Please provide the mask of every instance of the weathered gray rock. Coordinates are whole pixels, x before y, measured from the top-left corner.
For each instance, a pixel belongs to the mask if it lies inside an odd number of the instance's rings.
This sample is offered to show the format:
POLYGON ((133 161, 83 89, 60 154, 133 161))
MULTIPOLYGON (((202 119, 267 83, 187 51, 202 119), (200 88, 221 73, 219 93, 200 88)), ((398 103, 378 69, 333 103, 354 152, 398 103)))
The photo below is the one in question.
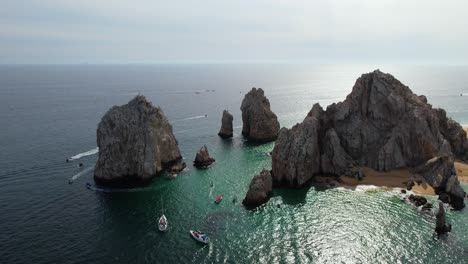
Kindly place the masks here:
POLYGON ((436 225, 435 230, 438 235, 442 235, 446 233, 451 231, 452 226, 451 225, 446 223, 446 220, 444 207, 442 202, 439 202, 439 207, 438 211, 436 215, 436 225))
POLYGON ((222 122, 222 124, 219 132, 218 135, 223 138, 229 138, 233 136, 233 116, 226 110, 224 110, 223 113, 221 124, 222 122))
MULTIPOLYGON (((418 96, 391 75, 376 71, 362 75, 356 82, 352 91, 343 102, 330 105, 325 111, 316 103, 303 122, 290 129, 282 128, 272 154, 272 174, 274 182, 288 186, 301 187, 316 174, 332 174, 336 175, 351 174, 354 166, 366 166, 379 171, 386 171, 405 167, 414 168, 435 157, 444 156, 453 156, 460 159, 468 159, 468 144, 465 131, 454 121, 446 117, 445 110, 433 109, 424 96, 418 96)), ((452 173, 444 171, 441 182, 450 181, 450 193, 458 195, 461 189, 458 182, 452 179, 452 173)), ((450 199, 453 206, 460 209, 460 204, 454 205, 458 199, 450 199)), ((427 180, 430 185, 437 182, 427 180)), ((428 173, 424 177, 430 177, 428 173)))
POLYGON ((428 161, 415 169, 415 172, 421 174, 434 189, 440 200, 450 203, 457 210, 464 208, 464 199, 465 193, 460 184, 456 174, 452 157, 448 156, 436 157, 428 161))
POLYGON ((246 94, 242 102, 241 108, 243 124, 242 134, 247 137, 250 141, 259 142, 269 142, 277 139, 280 127, 277 117, 271 110, 269 100, 265 97, 264 92, 261 88, 253 88, 250 92, 246 94))
POLYGON ((144 96, 137 96, 125 105, 112 107, 102 118, 97 128, 97 144, 99 148, 99 154, 94 173, 94 179, 97 184, 104 185, 138 185, 147 183, 154 177, 166 169, 178 168, 179 171, 184 168, 186 164, 180 163, 182 159, 175 136, 173 135, 172 128, 161 109, 153 106, 144 96))
POLYGON ((210 166, 214 161, 215 163, 215 159, 211 158, 210 156, 207 148, 206 145, 203 145, 197 153, 195 159, 193 163, 194 166, 198 168, 206 168, 210 166))
POLYGON ((243 204, 248 207, 256 207, 265 203, 268 201, 272 192, 272 185, 273 187, 272 179, 270 171, 264 169, 258 174, 253 177, 249 186, 249 189, 243 201, 243 204))

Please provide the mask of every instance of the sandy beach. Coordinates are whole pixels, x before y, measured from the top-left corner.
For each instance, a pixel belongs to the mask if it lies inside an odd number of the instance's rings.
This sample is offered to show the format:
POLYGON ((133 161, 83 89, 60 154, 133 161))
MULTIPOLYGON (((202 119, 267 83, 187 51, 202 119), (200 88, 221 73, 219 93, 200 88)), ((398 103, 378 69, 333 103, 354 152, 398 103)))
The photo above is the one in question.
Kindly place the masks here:
MULTIPOLYGON (((414 181, 416 185, 411 189, 416 193, 428 195, 435 195, 435 191, 430 185, 426 183, 423 177, 419 175, 411 173, 409 169, 399 169, 386 172, 380 172, 366 167, 362 168, 365 177, 360 181, 355 178, 346 176, 337 177, 327 176, 317 176, 314 181, 320 185, 322 184, 327 185, 349 187, 353 188, 359 185, 373 185, 381 187, 406 189, 406 182, 410 180, 414 181)), ((468 182, 468 164, 459 161, 455 161, 455 168, 460 182, 468 182)))

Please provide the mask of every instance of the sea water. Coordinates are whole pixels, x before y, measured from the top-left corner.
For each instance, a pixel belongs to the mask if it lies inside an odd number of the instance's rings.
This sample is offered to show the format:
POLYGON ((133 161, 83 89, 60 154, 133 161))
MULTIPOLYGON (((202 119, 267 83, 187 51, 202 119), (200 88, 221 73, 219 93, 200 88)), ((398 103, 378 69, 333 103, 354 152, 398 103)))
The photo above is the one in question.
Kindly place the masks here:
POLYGON ((449 116, 460 123, 468 125, 468 96, 459 96, 468 93, 468 66, 355 65, 187 65, 3 65, 0 69, 0 263, 468 263, 468 211, 448 211, 447 216, 454 229, 447 237, 438 240, 434 233, 435 217, 400 201, 397 191, 362 188, 358 191, 309 187, 301 189, 276 189, 271 200, 258 210, 248 211, 240 205, 253 175, 271 166, 270 152, 275 143, 261 145, 248 143, 241 135, 241 100, 252 87, 262 87, 282 126, 290 127, 304 118, 315 102, 324 106, 344 100, 360 74, 378 69, 391 73, 418 94, 425 94, 432 106, 445 108, 449 116), (92 182, 92 168, 96 161, 96 130, 99 120, 111 106, 125 103, 138 94, 143 94, 155 105, 161 106, 172 125, 188 169, 173 179, 163 176, 156 179, 147 187, 134 189, 85 188, 85 182, 92 182), (198 170, 190 166, 197 150, 205 143, 216 162, 207 170, 198 170), (234 138, 223 141, 217 134, 224 108, 234 114, 234 138), (189 236, 189 229, 198 229, 210 235, 211 243, 203 246, 189 236), (169 221, 169 232, 160 233, 156 225, 162 208, 169 221), (214 197, 224 195, 224 201, 215 205, 214 197), (74 183, 67 183, 73 177, 74 183))

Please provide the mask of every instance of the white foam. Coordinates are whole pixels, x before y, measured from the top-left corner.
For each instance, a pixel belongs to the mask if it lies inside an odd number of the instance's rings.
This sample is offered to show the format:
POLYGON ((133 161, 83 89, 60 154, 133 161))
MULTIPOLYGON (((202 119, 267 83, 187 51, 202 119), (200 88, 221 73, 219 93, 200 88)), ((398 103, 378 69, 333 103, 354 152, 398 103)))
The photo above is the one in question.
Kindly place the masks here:
POLYGON ((358 185, 355 187, 355 191, 360 192, 365 192, 379 189, 380 187, 373 185, 358 185))
POLYGON ((75 181, 77 179, 81 176, 90 171, 94 168, 94 166, 90 166, 92 167, 89 167, 76 174, 70 178, 71 181, 75 181))
POLYGON ((76 160, 83 157, 93 155, 99 152, 99 148, 97 147, 93 149, 79 154, 73 156, 67 159, 69 161, 76 160))
POLYGON ((197 119, 205 118, 208 116, 206 115, 197 115, 199 116, 185 117, 187 118, 178 119, 174 121, 173 122, 173 123, 185 121, 197 119))

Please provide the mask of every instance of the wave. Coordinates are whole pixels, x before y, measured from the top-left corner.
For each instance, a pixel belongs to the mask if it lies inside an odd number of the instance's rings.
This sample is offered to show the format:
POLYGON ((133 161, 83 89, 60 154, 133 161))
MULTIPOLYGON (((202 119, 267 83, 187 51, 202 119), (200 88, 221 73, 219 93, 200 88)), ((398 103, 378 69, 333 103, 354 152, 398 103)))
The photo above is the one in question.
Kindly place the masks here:
POLYGON ((82 153, 80 153, 71 157, 67 159, 67 161, 71 161, 79 159, 83 157, 93 155, 99 152, 99 148, 97 147, 93 149, 82 153))
POLYGON ((73 182, 74 181, 80 177, 81 176, 85 174, 95 168, 93 167, 95 166, 90 166, 92 167, 89 167, 78 173, 71 177, 69 181, 73 182))

